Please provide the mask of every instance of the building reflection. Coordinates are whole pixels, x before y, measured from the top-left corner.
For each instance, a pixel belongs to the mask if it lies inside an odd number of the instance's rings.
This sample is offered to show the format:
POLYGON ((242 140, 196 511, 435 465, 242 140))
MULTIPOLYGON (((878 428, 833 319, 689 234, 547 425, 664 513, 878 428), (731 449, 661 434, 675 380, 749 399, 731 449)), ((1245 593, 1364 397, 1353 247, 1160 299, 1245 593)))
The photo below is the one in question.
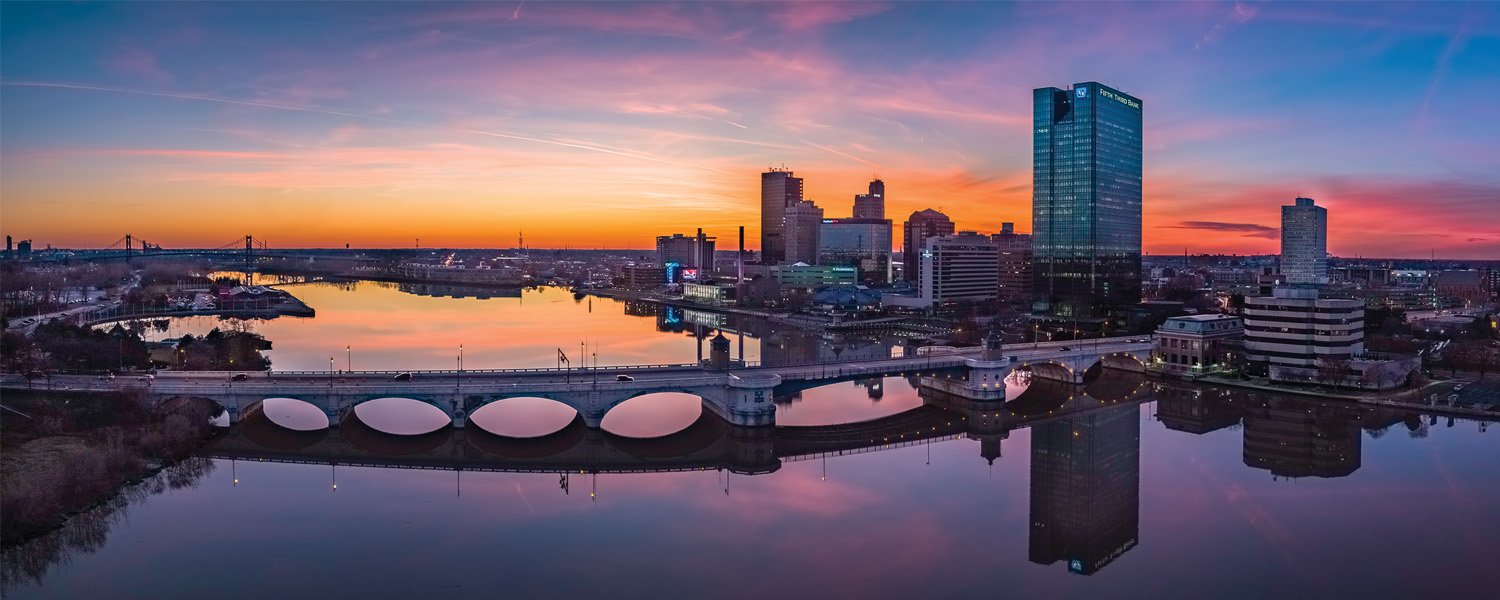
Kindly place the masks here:
POLYGON ((1105 567, 1137 544, 1139 523, 1139 466, 1140 430, 1138 406, 1132 403, 1031 428, 1030 523, 1028 558, 1035 563, 1048 565, 1064 560, 1070 573, 1089 575, 1105 567))
POLYGON ((1178 384, 1162 384, 1157 391, 1157 419, 1170 429, 1197 434, 1238 426, 1242 428, 1243 462, 1248 467, 1270 471, 1274 477, 1345 477, 1358 470, 1362 463, 1362 430, 1380 431, 1402 421, 1401 415, 1391 409, 1178 384))

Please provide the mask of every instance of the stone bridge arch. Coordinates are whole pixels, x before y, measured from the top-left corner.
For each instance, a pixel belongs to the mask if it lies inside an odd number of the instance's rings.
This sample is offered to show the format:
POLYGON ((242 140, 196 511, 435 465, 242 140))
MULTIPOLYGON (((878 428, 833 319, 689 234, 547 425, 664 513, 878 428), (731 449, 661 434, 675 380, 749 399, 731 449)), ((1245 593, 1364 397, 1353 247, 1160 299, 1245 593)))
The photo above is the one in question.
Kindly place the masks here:
POLYGON ((1087 368, 1086 373, 1090 376, 1096 375, 1099 370, 1108 369, 1137 373, 1144 373, 1146 360, 1140 353, 1132 352, 1119 352, 1102 355, 1087 368))
POLYGON ((260 415, 270 424, 292 431, 316 431, 338 426, 338 422, 325 405, 300 397, 288 395, 257 397, 247 400, 241 399, 236 409, 231 411, 233 416, 231 422, 239 422, 260 415), (300 430, 282 426, 274 422, 264 411, 264 403, 269 400, 292 400, 306 404, 323 412, 327 420, 322 427, 306 430, 300 430))
POLYGON ((1072 383, 1080 383, 1084 372, 1070 361, 1055 359, 1038 359, 1016 363, 1011 370, 1029 369, 1032 373, 1033 380, 1042 379, 1072 383))
MULTIPOLYGON (((446 398, 441 395, 413 393, 364 394, 352 397, 344 397, 340 398, 336 409, 329 410, 330 424, 342 427, 351 423, 351 418, 358 421, 355 409, 359 406, 376 400, 391 399, 406 400, 428 405, 438 409, 455 424, 461 423, 466 414, 455 398, 446 398)), ((388 435, 427 435, 426 433, 410 434, 395 434, 376 429, 361 421, 361 423, 372 430, 388 435)), ((448 427, 444 426, 434 431, 440 431, 448 427)))

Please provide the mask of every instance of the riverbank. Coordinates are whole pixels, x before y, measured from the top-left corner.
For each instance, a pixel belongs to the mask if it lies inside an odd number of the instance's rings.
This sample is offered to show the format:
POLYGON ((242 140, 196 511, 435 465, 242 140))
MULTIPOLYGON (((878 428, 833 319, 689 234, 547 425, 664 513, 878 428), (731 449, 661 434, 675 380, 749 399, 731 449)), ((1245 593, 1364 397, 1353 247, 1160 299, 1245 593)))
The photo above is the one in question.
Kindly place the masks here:
POLYGON ((148 410, 141 398, 129 393, 85 393, 12 391, 5 394, 5 427, 0 430, 0 473, 5 485, 0 490, 0 547, 10 547, 59 528, 72 517, 110 501, 123 487, 135 484, 186 457, 214 433, 210 421, 214 409, 205 403, 183 402, 148 410))
MULTIPOLYGON (((1253 380, 1249 381, 1216 377, 1200 377, 1193 382, 1211 386, 1332 400, 1347 401, 1361 404, 1402 409, 1458 417, 1469 417, 1500 421, 1500 412, 1439 404, 1427 404, 1401 401, 1395 396, 1366 393, 1331 393, 1326 390, 1295 386, 1270 385, 1253 380)), ((1439 388, 1451 386, 1451 381, 1433 381, 1423 387, 1419 397, 1439 388)), ((1397 396, 1412 395, 1412 390, 1403 390, 1397 396)))

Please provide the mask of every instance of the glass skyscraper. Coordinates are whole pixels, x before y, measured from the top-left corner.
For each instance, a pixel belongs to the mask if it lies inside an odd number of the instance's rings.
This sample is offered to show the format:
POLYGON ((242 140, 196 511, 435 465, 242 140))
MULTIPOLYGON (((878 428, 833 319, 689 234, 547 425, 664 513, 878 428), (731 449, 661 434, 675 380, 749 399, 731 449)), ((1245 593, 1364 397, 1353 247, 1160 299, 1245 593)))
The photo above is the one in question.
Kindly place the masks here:
POLYGON ((1142 163, 1142 102, 1137 98, 1095 82, 1075 84, 1071 89, 1045 88, 1034 89, 1033 312, 1068 318, 1097 318, 1115 315, 1141 299, 1142 163))

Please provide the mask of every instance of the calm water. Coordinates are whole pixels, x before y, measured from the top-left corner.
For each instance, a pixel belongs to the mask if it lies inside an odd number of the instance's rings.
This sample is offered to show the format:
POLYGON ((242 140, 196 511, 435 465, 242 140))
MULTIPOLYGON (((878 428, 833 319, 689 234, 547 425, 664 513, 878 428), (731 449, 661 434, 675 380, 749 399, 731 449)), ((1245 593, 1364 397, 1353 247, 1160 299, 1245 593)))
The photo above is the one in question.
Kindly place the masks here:
MULTIPOLYGON (((1012 425, 875 451, 798 458, 782 440, 749 440, 706 419, 693 396, 661 394, 632 399, 607 415, 604 433, 578 432, 570 410, 540 399, 509 399, 476 412, 472 428, 410 437, 382 434, 421 416, 421 407, 400 404, 359 412, 360 425, 324 432, 291 402, 239 427, 215 444, 216 451, 316 462, 337 453, 339 466, 219 458, 89 524, 93 529, 6 555, 7 598, 676 597, 808 597, 1493 598, 1500 583, 1500 428, 1329 404, 1153 383, 1118 374, 1077 389, 1048 384, 1014 385, 1012 425), (639 470, 684 468, 726 441, 771 447, 780 458, 771 473, 753 475, 721 470, 584 474, 484 472, 483 466, 533 467, 581 448, 600 460, 635 460, 639 470), (463 471, 352 467, 357 462, 428 464, 448 448, 462 448, 463 471)), ((530 291, 520 299, 432 299, 364 283, 352 290, 312 286, 290 288, 318 310, 317 318, 254 324, 274 342, 277 369, 327 368, 328 353, 353 344, 355 369, 443 368, 462 342, 470 367, 551 366, 557 347, 575 349, 584 334, 600 345, 601 363, 692 361, 697 351, 677 319, 601 299, 578 303, 560 290, 530 291)), ((780 426, 899 420, 929 409, 909 378, 889 377, 833 384, 780 399, 780 426)), ((847 352, 889 352, 890 340, 829 340, 754 324, 719 326, 747 331, 746 357, 784 359, 847 352)), ((209 322, 173 323, 176 336, 209 322)))

